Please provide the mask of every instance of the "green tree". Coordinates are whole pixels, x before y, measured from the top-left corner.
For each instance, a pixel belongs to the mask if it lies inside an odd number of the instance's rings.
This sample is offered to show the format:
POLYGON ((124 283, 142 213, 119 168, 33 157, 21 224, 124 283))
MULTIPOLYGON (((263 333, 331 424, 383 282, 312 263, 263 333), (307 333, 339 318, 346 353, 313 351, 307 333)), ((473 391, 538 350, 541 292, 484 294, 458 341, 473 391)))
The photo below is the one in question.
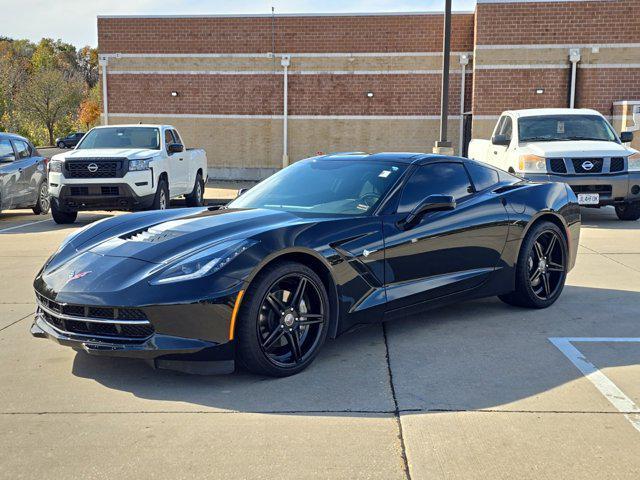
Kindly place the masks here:
POLYGON ((76 113, 83 95, 83 82, 76 77, 71 77, 58 69, 50 68, 45 68, 41 66, 32 75, 30 79, 22 89, 18 98, 18 105, 22 114, 27 115, 33 121, 47 129, 49 145, 54 143, 54 134, 57 124, 65 119, 68 115, 76 113))
POLYGON ((89 89, 92 89, 97 84, 99 67, 98 62, 98 53, 97 49, 87 46, 85 46, 78 51, 77 56, 77 63, 78 69, 89 89))

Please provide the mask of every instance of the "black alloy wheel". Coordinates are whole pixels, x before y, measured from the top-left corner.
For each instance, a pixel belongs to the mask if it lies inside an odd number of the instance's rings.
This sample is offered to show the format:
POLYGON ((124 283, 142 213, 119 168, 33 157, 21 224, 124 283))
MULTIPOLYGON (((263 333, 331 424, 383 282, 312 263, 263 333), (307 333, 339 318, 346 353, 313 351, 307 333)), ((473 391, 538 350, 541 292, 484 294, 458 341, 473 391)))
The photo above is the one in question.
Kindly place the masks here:
POLYGON ((304 369, 312 362, 326 338, 329 321, 329 305, 327 293, 321 280, 315 272, 304 265, 292 262, 284 262, 281 264, 267 268, 257 276, 244 299, 239 327, 239 354, 247 368, 256 373, 274 376, 286 376, 294 374, 304 369))
POLYGON ((515 280, 515 290, 509 294, 501 295, 500 299, 509 304, 529 308, 546 308, 555 302, 563 290, 567 274, 568 258, 568 250, 566 238, 558 226, 550 222, 541 222, 531 228, 523 241, 516 269, 515 280))

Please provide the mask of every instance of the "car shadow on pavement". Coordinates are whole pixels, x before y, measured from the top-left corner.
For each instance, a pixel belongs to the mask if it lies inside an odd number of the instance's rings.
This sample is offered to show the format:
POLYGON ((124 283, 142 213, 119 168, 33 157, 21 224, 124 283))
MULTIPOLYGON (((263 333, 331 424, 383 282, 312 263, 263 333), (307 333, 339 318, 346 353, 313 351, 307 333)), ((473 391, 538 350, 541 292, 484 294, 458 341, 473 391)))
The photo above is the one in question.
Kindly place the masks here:
POLYGON ((589 208, 581 207, 582 226, 588 228, 614 230, 640 230, 640 221, 622 221, 617 218, 613 207, 589 208))
MULTIPOLYGON (((478 410, 504 408, 516 402, 538 408, 551 404, 553 410, 575 411, 575 399, 570 395, 557 396, 557 389, 583 376, 547 338, 554 337, 637 337, 637 306, 640 302, 640 292, 568 286, 558 302, 547 310, 528 310, 507 306, 495 298, 473 301, 426 312, 422 315, 386 324, 363 327, 326 344, 316 361, 305 371, 295 376, 281 379, 264 378, 242 371, 232 375, 205 377, 152 369, 141 361, 93 357, 79 352, 73 361, 73 375, 94 380, 108 388, 131 393, 137 398, 158 401, 147 405, 152 409, 159 408, 257 412, 285 413, 312 412, 363 412, 386 414, 395 410, 395 404, 389 381, 392 373, 395 397, 402 411, 478 410)), ((613 356, 608 359, 609 366, 634 365, 638 357, 613 356)))

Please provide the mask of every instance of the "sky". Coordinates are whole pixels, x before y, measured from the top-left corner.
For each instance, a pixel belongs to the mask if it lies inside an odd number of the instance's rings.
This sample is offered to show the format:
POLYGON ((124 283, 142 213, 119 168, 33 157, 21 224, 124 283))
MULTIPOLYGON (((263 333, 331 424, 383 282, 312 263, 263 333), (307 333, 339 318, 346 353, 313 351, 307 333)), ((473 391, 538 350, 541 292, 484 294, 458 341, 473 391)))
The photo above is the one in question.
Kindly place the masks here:
MULTIPOLYGON (((37 41, 43 37, 61 39, 78 47, 86 45, 97 46, 96 17, 100 15, 123 15, 144 14, 149 15, 174 14, 270 14, 272 5, 277 13, 385 12, 440 11, 444 8, 444 0, 326 0, 322 1, 314 0, 174 0, 170 2, 159 2, 155 0, 1 0, 3 15, 0 36, 37 41)), ((475 6, 475 0, 453 0, 453 11, 472 11, 475 6)))

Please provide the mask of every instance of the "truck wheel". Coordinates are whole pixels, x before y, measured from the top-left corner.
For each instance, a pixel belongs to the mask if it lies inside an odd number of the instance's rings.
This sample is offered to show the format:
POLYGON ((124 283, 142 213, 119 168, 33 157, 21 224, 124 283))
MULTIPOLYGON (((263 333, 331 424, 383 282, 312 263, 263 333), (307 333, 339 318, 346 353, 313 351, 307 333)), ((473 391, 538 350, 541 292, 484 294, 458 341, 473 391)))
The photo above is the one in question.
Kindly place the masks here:
POLYGON ((33 213, 37 215, 44 215, 48 213, 50 209, 50 199, 48 189, 48 185, 46 181, 43 181, 38 190, 38 197, 36 203, 32 209, 33 213))
POLYGON ((56 199, 52 199, 51 204, 51 210, 52 216, 54 220, 57 224, 69 224, 74 223, 77 218, 77 211, 63 211, 59 209, 58 204, 56 199))
POLYGON ((626 221, 634 221, 640 219, 640 203, 625 203, 620 205, 616 205, 615 208, 616 214, 619 220, 626 221))
POLYGON ((204 201, 204 182, 201 174, 198 173, 195 183, 194 187, 191 193, 185 196, 186 202, 187 207, 199 207, 203 205, 204 201))
POLYGON ((159 182, 154 201, 151 207, 152 210, 166 210, 169 206, 169 191, 166 180, 162 179, 159 182))

